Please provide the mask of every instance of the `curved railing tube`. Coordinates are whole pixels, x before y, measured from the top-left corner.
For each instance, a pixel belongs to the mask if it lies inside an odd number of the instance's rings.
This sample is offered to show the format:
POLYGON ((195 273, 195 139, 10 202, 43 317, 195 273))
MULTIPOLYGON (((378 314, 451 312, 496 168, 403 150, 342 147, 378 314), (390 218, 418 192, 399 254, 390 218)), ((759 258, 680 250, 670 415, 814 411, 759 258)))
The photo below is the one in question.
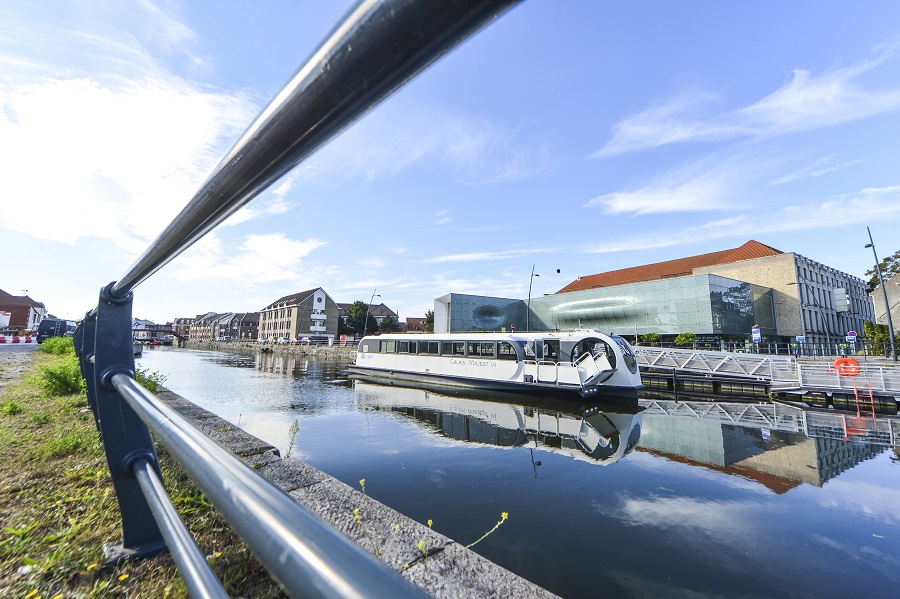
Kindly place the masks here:
POLYGON ((301 505, 227 450, 190 424, 186 419, 141 386, 129 375, 120 373, 111 376, 111 383, 164 447, 169 451, 251 549, 293 596, 332 598, 364 598, 368 597, 415 598, 428 597, 424 593, 305 510, 301 505))
POLYGON ((518 0, 364 0, 355 7, 247 130, 208 177, 194 197, 116 284, 114 294, 123 296, 190 246, 370 109, 481 26, 514 4, 518 0))

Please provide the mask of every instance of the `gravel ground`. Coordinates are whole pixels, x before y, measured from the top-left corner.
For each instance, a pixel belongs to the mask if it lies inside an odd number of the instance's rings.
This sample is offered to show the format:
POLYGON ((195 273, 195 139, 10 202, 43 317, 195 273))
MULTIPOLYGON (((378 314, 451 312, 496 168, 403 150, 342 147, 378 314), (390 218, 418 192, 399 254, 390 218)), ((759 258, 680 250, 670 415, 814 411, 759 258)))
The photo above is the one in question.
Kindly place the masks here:
POLYGON ((0 391, 7 385, 18 383, 21 379, 23 374, 29 367, 34 357, 37 348, 37 344, 0 344, 0 391))

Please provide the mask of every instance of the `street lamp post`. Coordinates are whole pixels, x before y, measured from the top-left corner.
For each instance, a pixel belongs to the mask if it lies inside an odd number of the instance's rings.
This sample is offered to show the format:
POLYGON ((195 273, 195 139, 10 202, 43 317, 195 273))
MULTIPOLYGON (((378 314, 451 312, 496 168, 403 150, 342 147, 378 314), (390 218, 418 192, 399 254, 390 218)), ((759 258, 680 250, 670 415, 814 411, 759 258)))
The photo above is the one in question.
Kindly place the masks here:
POLYGON ((880 266, 870 229, 867 226, 867 231, 870 239, 870 243, 865 245, 866 248, 872 247, 873 255, 875 260, 876 270, 883 294, 886 312, 887 323, 888 325, 891 350, 891 356, 894 361, 898 360, 894 337, 894 332, 887 293, 880 266))
POLYGON ((526 317, 526 331, 530 331, 530 304, 532 289, 533 278, 541 275, 534 273, 535 265, 533 266, 530 279, 528 297, 526 317))
POLYGON ((366 337, 368 319, 369 317, 369 309, 373 300, 375 296, 382 297, 374 292, 377 290, 373 290, 373 293, 368 304, 365 309, 364 316, 364 324, 363 337, 366 337))

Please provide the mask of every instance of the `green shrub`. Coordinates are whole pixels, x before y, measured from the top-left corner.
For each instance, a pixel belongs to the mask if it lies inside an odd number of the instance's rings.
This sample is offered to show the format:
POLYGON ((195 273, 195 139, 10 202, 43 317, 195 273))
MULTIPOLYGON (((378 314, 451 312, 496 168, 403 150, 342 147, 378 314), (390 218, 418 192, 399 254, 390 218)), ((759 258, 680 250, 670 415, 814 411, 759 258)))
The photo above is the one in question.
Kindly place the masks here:
POLYGON ((682 344, 686 345, 694 343, 696 339, 696 334, 689 332, 685 332, 687 333, 682 333, 676 336, 674 340, 675 344, 682 344))
POLYGON ((52 337, 47 339, 41 344, 39 348, 41 352, 58 355, 69 354, 74 354, 74 345, 72 337, 52 337))
POLYGON ((75 353, 63 355, 54 361, 38 365, 38 371, 33 380, 35 385, 48 395, 70 395, 86 391, 86 384, 80 370, 79 362, 75 353))
POLYGON ((147 368, 136 367, 135 376, 136 381, 149 391, 153 393, 156 393, 159 386, 165 382, 166 376, 156 371, 150 372, 147 368))
POLYGON ((21 414, 25 409, 18 403, 14 401, 10 401, 2 406, 2 413, 9 415, 14 415, 21 414))

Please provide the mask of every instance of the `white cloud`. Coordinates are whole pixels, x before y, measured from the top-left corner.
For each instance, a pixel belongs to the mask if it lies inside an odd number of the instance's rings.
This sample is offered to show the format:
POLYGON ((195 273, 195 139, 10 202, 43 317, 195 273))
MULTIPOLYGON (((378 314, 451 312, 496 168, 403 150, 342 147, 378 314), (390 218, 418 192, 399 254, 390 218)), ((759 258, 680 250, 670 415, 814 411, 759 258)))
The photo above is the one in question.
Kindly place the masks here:
POLYGON ((253 285, 271 282, 301 280, 303 272, 302 265, 303 259, 317 249, 326 245, 325 241, 314 239, 302 241, 290 239, 282 233, 247 235, 235 253, 228 252, 219 237, 211 232, 176 260, 173 276, 184 283, 201 284, 205 283, 253 285))
POLYGON ((898 44, 889 44, 880 49, 875 57, 847 67, 830 70, 817 75, 803 69, 795 69, 791 78, 784 86, 753 104, 730 112, 724 112, 706 117, 699 116, 701 109, 706 109, 715 96, 705 92, 686 94, 654 106, 613 125, 613 135, 609 142, 591 157, 602 157, 669 144, 691 141, 708 141, 746 137, 770 137, 835 125, 897 110, 900 106, 900 87, 879 90, 867 88, 866 76, 897 60, 898 44))

